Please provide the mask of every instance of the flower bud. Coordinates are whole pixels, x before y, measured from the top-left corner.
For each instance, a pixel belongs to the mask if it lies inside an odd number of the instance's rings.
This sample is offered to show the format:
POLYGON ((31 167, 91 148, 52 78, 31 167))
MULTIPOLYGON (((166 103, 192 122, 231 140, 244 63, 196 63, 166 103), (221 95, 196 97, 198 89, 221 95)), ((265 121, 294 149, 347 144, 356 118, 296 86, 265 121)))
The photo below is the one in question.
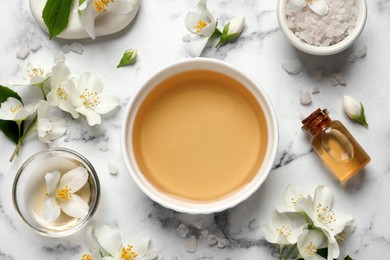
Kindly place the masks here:
POLYGON ((368 126, 364 113, 364 106, 352 97, 347 95, 345 96, 344 97, 344 103, 343 101, 344 109, 345 113, 352 119, 364 125, 364 126, 368 126))
POLYGON ((122 60, 121 58, 119 65, 118 63, 117 68, 125 66, 129 64, 134 63, 137 57, 137 51, 133 49, 128 49, 123 55, 122 60))
POLYGON ((237 35, 241 33, 244 27, 245 17, 243 16, 239 17, 236 17, 234 18, 230 21, 228 30, 227 35, 237 34, 237 35))

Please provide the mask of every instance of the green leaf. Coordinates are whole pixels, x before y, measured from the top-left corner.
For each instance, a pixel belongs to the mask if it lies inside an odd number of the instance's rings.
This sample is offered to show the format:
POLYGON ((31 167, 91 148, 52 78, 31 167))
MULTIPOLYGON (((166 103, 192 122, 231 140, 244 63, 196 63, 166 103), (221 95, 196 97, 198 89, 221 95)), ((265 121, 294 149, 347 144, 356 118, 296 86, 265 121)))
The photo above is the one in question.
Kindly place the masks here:
POLYGON ((128 49, 123 55, 123 56, 120 61, 118 65, 117 64, 117 68, 125 66, 131 64, 135 62, 137 57, 137 51, 133 49, 128 49))
MULTIPOLYGON (((20 133, 22 132, 22 128, 19 132, 19 127, 17 123, 13 121, 5 120, 0 120, 0 129, 4 134, 6 136, 12 141, 16 144, 17 144, 20 137, 20 133)), ((17 99, 21 101, 23 103, 21 98, 17 93, 10 89, 6 87, 0 85, 0 104, 6 101, 8 97, 12 97, 17 99)))
POLYGON ((352 117, 353 119, 354 120, 363 125, 367 127, 369 126, 366 120, 366 118, 364 112, 364 108, 362 103, 360 103, 361 107, 360 114, 358 117, 357 115, 352 117))
POLYGON ((322 248, 317 250, 317 254, 325 258, 326 259, 328 255, 328 248, 322 248))
POLYGON ((47 0, 44 8, 42 13, 42 17, 49 31, 49 38, 51 39, 61 33, 67 26, 69 21, 69 17, 71 10, 73 0, 47 0))
POLYGON ((346 260, 353 260, 353 258, 348 255, 343 259, 346 260))

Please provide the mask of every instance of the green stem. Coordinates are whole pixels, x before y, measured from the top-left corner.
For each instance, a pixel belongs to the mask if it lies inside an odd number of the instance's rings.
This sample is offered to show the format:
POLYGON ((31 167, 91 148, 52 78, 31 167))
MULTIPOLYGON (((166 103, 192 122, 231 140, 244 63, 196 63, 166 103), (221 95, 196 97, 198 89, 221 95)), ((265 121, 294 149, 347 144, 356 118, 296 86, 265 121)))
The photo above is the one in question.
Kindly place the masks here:
POLYGON ((20 149, 23 141, 24 139, 28 134, 35 124, 37 120, 37 115, 36 115, 33 120, 32 120, 24 133, 18 141, 18 143, 9 161, 12 162, 15 156, 18 155, 20 149))
POLYGON ((297 247, 297 244, 293 244, 295 245, 291 246, 285 257, 285 260, 286 260, 290 257, 297 247))
POLYGON ((282 260, 282 253, 284 245, 281 244, 280 247, 280 253, 279 260, 282 260))

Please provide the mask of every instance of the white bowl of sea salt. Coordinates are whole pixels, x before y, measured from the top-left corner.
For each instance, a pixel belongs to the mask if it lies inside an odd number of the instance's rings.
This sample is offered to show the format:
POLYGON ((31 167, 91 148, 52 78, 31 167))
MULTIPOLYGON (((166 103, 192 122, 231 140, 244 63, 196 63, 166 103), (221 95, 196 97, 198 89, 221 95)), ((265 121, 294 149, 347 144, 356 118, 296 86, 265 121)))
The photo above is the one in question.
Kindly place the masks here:
POLYGON ((297 2, 297 0, 278 0, 277 15, 280 27, 282 31, 292 45, 303 52, 314 55, 323 56, 335 54, 341 52, 351 46, 361 33, 365 25, 367 17, 367 4, 365 0, 305 0, 308 4, 298 10, 292 10, 289 6, 290 2, 297 2), (328 7, 326 13, 321 15, 312 10, 309 6, 309 3, 320 2, 324 3, 325 1, 328 7))

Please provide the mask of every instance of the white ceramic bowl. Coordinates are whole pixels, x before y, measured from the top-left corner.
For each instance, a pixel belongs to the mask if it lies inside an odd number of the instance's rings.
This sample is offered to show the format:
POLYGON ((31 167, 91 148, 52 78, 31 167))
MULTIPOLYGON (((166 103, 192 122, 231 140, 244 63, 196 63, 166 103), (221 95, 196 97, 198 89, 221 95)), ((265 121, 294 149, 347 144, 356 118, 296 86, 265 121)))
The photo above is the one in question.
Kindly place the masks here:
POLYGON ((287 19, 285 14, 286 4, 288 0, 278 0, 277 10, 277 14, 279 25, 282 31, 292 45, 298 49, 306 53, 319 56, 323 56, 336 54, 341 52, 351 46, 361 33, 365 25, 367 17, 367 5, 366 0, 356 0, 356 4, 358 9, 358 14, 356 26, 353 32, 344 39, 338 43, 327 47, 320 47, 311 45, 304 42, 300 39, 288 28, 287 23, 287 19))
POLYGON ((278 138, 278 130, 276 116, 270 100, 260 86, 253 80, 232 66, 226 63, 212 59, 200 58, 193 58, 180 61, 166 67, 156 73, 147 80, 135 94, 128 104, 122 125, 121 142, 122 154, 127 167, 132 177, 141 190, 154 201, 168 208, 181 212, 193 214, 205 214, 222 211, 226 209, 234 206, 246 199, 257 190, 267 177, 273 165, 277 150, 278 138), (144 99, 152 89, 162 81, 178 73, 199 69, 220 72, 236 79, 245 85, 257 99, 264 112, 268 130, 268 139, 267 150, 262 164, 256 175, 252 181, 238 191, 224 197, 219 200, 208 202, 189 202, 176 197, 170 196, 158 190, 144 177, 137 164, 132 146, 127 144, 132 143, 132 130, 137 111, 144 99))

